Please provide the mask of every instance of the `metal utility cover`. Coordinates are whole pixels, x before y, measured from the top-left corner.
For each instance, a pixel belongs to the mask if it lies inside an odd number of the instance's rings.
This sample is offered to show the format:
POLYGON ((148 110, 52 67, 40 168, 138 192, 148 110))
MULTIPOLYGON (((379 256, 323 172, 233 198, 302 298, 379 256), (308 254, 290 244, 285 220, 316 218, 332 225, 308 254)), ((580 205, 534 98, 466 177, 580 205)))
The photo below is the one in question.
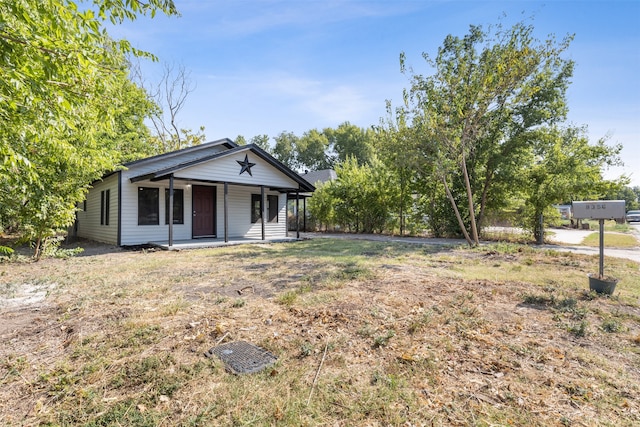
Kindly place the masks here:
POLYGON ((237 341, 214 347, 204 354, 208 357, 216 356, 222 360, 228 370, 235 374, 245 374, 258 372, 274 363, 278 358, 266 350, 244 341, 237 341))

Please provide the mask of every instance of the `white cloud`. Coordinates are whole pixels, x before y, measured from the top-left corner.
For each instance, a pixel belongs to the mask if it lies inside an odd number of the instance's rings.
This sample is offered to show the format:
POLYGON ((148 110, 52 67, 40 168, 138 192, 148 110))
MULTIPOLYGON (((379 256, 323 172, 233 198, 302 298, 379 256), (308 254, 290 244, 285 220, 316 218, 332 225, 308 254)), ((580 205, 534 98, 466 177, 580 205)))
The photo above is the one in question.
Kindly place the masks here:
POLYGON ((327 88, 302 102, 303 107, 316 115, 332 122, 352 121, 358 121, 364 117, 370 115, 372 110, 377 109, 381 109, 382 103, 376 100, 367 99, 362 90, 358 88, 347 86, 336 86, 327 88))

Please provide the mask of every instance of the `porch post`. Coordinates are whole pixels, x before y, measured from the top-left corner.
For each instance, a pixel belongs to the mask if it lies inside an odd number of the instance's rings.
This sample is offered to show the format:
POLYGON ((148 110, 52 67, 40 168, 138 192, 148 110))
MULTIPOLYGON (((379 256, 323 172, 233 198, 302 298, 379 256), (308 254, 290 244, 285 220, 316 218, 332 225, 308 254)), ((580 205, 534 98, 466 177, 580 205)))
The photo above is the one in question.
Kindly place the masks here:
POLYGON ((265 240, 265 211, 266 213, 265 194, 264 187, 262 184, 261 189, 261 224, 262 240, 265 240))
POLYGON ((289 236, 288 229, 289 226, 288 221, 288 208, 289 194, 287 191, 285 194, 286 203, 285 201, 285 237, 287 237, 289 236))
POLYGON ((168 216, 169 214, 168 221, 168 245, 170 249, 173 245, 173 217, 174 195, 174 176, 172 173, 169 178, 169 209, 168 216))
POLYGON ((300 238, 299 219, 299 190, 296 190, 296 238, 298 239, 300 238))
POLYGON ((307 228, 306 213, 306 197, 304 197, 303 200, 303 232, 307 232, 307 228))
POLYGON ((225 243, 228 242, 228 182, 224 182, 224 237, 225 243))

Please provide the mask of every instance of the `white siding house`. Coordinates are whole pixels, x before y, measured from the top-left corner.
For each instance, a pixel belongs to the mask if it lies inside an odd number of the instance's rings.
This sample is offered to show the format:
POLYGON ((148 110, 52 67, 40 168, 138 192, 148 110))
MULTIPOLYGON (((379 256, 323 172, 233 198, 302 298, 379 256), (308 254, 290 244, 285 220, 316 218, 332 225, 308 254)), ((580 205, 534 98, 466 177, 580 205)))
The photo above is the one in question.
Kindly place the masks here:
POLYGON ((83 205, 78 210, 76 227, 78 236, 120 246, 139 245, 163 241, 171 247, 172 243, 203 239, 218 239, 227 241, 234 238, 264 239, 286 237, 287 198, 315 190, 311 184, 254 144, 238 146, 230 140, 224 139, 124 164, 122 170, 107 175, 92 186, 83 205))

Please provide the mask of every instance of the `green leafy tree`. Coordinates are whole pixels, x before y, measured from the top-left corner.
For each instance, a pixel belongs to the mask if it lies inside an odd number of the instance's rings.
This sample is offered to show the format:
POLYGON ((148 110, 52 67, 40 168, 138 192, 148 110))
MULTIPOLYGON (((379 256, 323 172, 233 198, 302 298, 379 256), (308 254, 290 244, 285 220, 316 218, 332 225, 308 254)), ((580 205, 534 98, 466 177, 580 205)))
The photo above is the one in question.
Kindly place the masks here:
POLYGON ((271 153, 271 149, 269 141, 270 137, 266 134, 259 134, 261 135, 257 135, 253 136, 250 140, 250 143, 256 145, 265 151, 269 153, 271 153))
POLYGON ((104 130, 102 135, 97 136, 104 147, 113 147, 119 156, 119 162, 127 162, 158 154, 151 134, 144 120, 151 115, 156 107, 155 103, 147 95, 145 90, 126 78, 121 77, 120 81, 110 88, 109 100, 113 108, 113 126, 104 130))
MULTIPOLYGON (((428 65, 434 69, 434 73, 427 77, 408 71, 412 85, 406 95, 406 109, 412 120, 412 127, 421 133, 420 142, 424 146, 419 151, 425 161, 434 167, 462 233, 470 245, 477 245, 480 239, 478 231, 484 211, 491 203, 506 199, 507 194, 497 190, 509 191, 508 181, 525 163, 532 141, 521 136, 529 130, 541 125, 562 120, 566 114, 565 93, 573 68, 573 62, 560 58, 572 39, 568 38, 558 43, 552 38, 541 44, 532 37, 533 27, 519 23, 505 31, 499 25, 495 34, 472 25, 468 34, 461 38, 449 34, 434 59, 423 53, 428 65)), ((405 56, 401 54, 401 70, 406 73, 405 56)))
POLYGON ((529 166, 521 171, 521 181, 519 187, 525 189, 525 213, 524 224, 525 228, 532 231, 537 242, 543 241, 545 221, 541 220, 554 204, 572 200, 599 199, 614 188, 620 188, 620 184, 602 179, 602 171, 604 167, 620 164, 619 154, 622 148, 620 145, 608 146, 603 138, 594 144, 589 144, 585 129, 573 127, 563 128, 554 127, 536 129, 530 137, 535 143, 534 160, 529 166))
POLYGON ((416 137, 414 133, 414 129, 408 126, 406 115, 402 109, 396 110, 394 115, 389 102, 387 102, 387 119, 376 129, 375 146, 376 151, 391 174, 392 183, 390 189, 393 195, 392 202, 397 214, 399 231, 401 235, 405 234, 407 218, 415 215, 417 205, 413 195, 417 193, 415 186, 417 176, 425 165, 420 163, 416 154, 418 149, 416 137))
POLYGON ((100 177, 105 171, 115 169, 121 159, 122 140, 114 136, 114 132, 126 124, 123 116, 142 118, 148 111, 147 96, 127 85, 128 69, 127 54, 151 56, 134 48, 125 40, 112 40, 104 29, 105 20, 116 24, 143 14, 154 15, 159 11, 169 14, 177 13, 172 1, 166 0, 133 1, 125 0, 93 0, 93 7, 81 7, 71 0, 15 0, 0 2, 0 52, 4 60, 0 63, 0 186, 0 223, 12 222, 18 224, 25 236, 35 241, 35 256, 39 256, 41 244, 54 233, 72 223, 76 203, 81 201, 90 182, 100 177), (124 107, 122 102, 111 100, 120 90, 137 101, 130 104, 142 108, 134 112, 124 107))
POLYGON ((350 158, 355 158, 359 164, 367 164, 371 161, 374 154, 373 146, 374 134, 373 130, 366 130, 358 127, 348 122, 344 122, 335 129, 329 128, 324 129, 323 133, 326 137, 328 141, 328 146, 335 154, 333 155, 328 151, 329 158, 326 160, 331 164, 344 161, 350 158))
POLYGON ((333 181, 328 181, 328 182, 318 184, 313 194, 308 203, 308 209, 311 217, 320 230, 324 229, 326 231, 336 223, 336 216, 334 208, 337 201, 334 196, 333 181))
POLYGON ((627 211, 632 210, 636 210, 640 209, 640 186, 631 187, 627 185, 624 185, 619 188, 613 188, 606 194, 605 199, 610 200, 625 200, 625 207, 627 211))
POLYGON ((298 164, 301 169, 312 170, 319 170, 331 168, 332 164, 328 154, 330 149, 329 141, 325 134, 313 129, 304 133, 297 141, 296 148, 298 164))
POLYGON ((299 138, 293 133, 284 131, 275 137, 275 145, 272 151, 274 157, 293 170, 297 170, 299 166, 297 151, 298 141, 299 138))
POLYGON ((247 142, 246 138, 242 135, 238 135, 235 140, 235 144, 241 145, 254 144, 261 148, 266 152, 271 153, 271 148, 269 142, 269 136, 265 134, 261 134, 263 135, 258 135, 254 136, 247 142))
POLYGON ((374 158, 371 165, 359 165, 355 158, 349 158, 336 166, 337 180, 332 182, 328 188, 334 201, 333 213, 336 224, 349 231, 367 233, 387 231, 391 218, 392 200, 391 187, 391 175, 381 162, 374 158))

